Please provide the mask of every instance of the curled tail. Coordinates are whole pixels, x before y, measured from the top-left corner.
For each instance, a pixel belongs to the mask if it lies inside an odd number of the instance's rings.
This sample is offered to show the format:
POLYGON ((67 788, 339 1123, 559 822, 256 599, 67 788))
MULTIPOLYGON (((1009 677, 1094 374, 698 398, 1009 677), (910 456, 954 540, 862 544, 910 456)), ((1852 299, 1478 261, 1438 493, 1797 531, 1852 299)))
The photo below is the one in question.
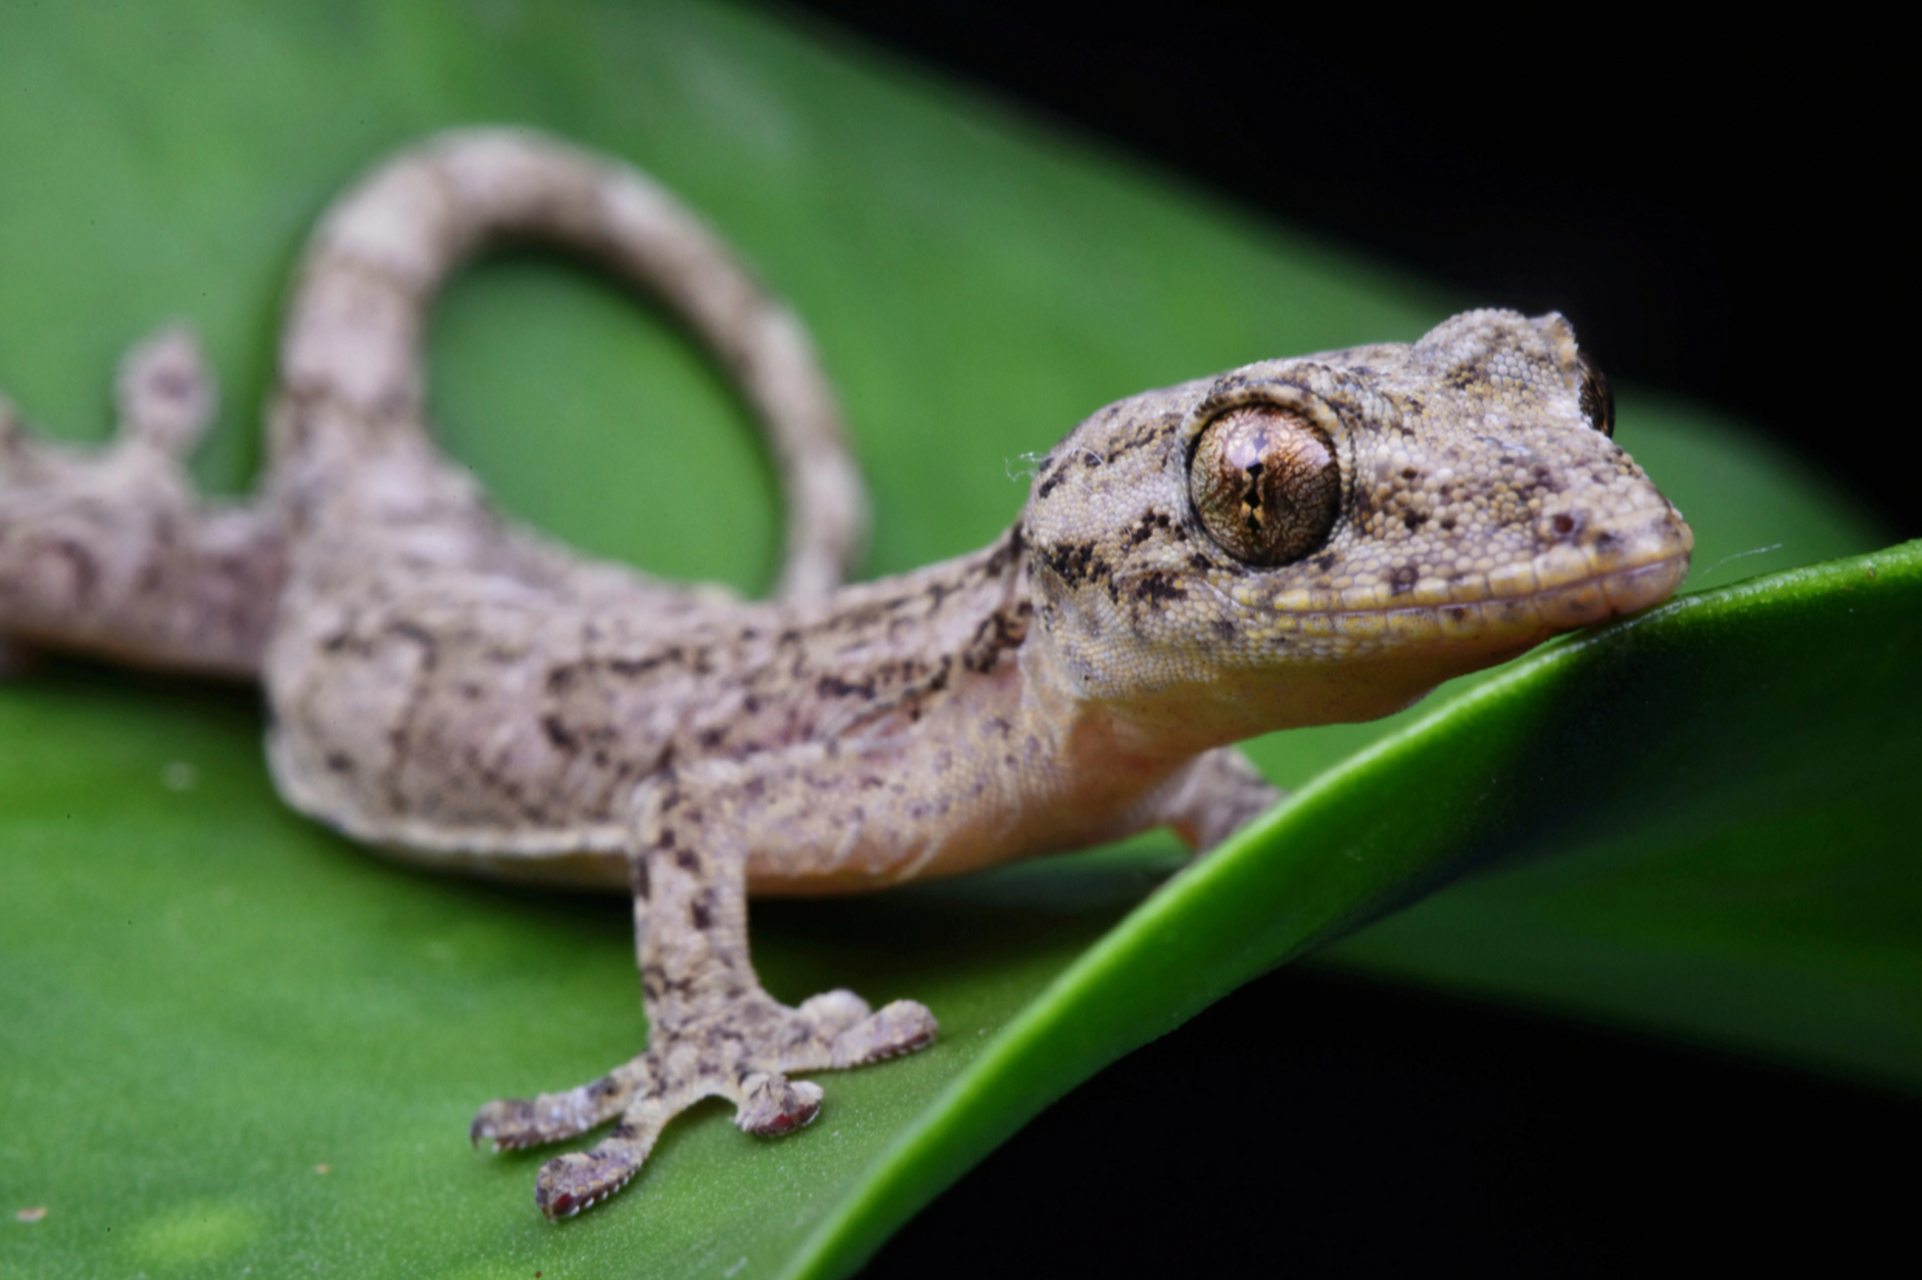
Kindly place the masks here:
POLYGON ((274 475, 280 484, 344 477, 368 450, 426 431, 422 342, 430 304, 441 283, 469 256, 497 243, 534 241, 569 246, 605 263, 665 301, 714 351, 760 419, 777 462, 787 502, 785 559, 775 592, 784 599, 820 595, 837 586, 859 552, 865 530, 865 497, 833 396, 799 321, 759 285, 716 235, 662 187, 633 169, 526 129, 486 128, 445 132, 386 161, 333 206, 311 238, 286 319, 270 430, 274 475))

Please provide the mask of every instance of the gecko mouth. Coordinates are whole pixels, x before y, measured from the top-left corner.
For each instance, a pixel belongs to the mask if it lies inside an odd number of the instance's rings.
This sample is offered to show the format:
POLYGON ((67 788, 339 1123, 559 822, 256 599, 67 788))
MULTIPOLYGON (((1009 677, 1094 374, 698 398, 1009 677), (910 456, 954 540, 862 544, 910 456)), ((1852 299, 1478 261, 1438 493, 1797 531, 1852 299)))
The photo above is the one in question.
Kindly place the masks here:
POLYGON ((1561 546, 1520 565, 1485 575, 1336 592, 1295 589, 1270 596, 1263 624, 1295 650, 1326 651, 1327 656, 1353 657, 1423 644, 1468 645, 1477 648, 1525 647, 1559 632, 1591 625, 1645 609, 1670 597, 1688 572, 1693 539, 1686 525, 1679 522, 1658 543, 1660 549, 1631 559, 1616 553, 1597 566, 1598 554, 1561 546))

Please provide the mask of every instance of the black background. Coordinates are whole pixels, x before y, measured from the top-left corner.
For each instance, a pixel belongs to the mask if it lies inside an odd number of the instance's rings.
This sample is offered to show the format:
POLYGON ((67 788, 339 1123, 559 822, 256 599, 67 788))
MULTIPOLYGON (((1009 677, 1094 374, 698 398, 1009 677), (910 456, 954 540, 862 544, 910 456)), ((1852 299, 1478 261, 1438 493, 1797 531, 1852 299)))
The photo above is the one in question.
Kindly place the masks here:
POLYGON ((1176 179, 1447 285, 1467 304, 1563 311, 1610 377, 1688 396, 1761 428, 1862 495, 1904 537, 1922 536, 1908 322, 1917 132, 1901 104, 1915 96, 1892 33, 1804 11, 1797 26, 1752 22, 1738 30, 1643 16, 1634 23, 1574 9, 1509 16, 1460 7, 1426 19, 1307 17, 1284 5, 1135 4, 1093 20, 1058 3, 887 4, 818 0, 790 13, 840 39, 854 38, 976 86, 1107 146, 1145 158, 1176 179))
MULTIPOLYGON (((1139 5, 1100 13, 1034 3, 881 4, 820 0, 785 12, 839 40, 858 39, 992 92, 1204 190, 1448 285, 1468 304, 1563 310, 1610 377, 1688 397, 1757 426, 1850 490, 1899 537, 1921 536, 1907 313, 1916 134, 1900 103, 1912 96, 1897 34, 1805 8, 1790 20, 1682 9, 1655 15, 1554 7, 1501 11, 1455 6, 1413 18, 1371 6, 1358 18, 1209 5, 1139 5)), ((1734 1058, 1299 969, 1271 974, 1118 1064, 1049 1110, 922 1213, 873 1260, 871 1276, 1426 1273, 1457 1266, 1494 1273, 1605 1274, 1669 1263, 1782 1262, 1797 1254, 1845 1265, 1876 1245, 1904 1244, 1922 1112, 1911 1100, 1734 1058)))

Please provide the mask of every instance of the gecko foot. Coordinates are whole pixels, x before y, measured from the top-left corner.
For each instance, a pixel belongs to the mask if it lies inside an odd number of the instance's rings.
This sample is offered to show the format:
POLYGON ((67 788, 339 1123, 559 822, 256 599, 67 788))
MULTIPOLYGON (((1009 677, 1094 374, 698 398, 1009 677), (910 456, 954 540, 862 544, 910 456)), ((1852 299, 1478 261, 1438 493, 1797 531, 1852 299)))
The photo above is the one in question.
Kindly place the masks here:
POLYGON ((211 423, 216 409, 217 393, 210 368, 195 332, 188 325, 177 323, 162 328, 133 346, 122 359, 116 381, 116 398, 122 433, 146 441, 167 456, 183 460, 211 423))
POLYGON ((536 1179, 536 1205, 549 1220, 571 1216, 613 1195, 636 1175, 668 1121, 704 1097, 721 1096, 736 1102, 736 1127, 756 1136, 777 1137, 809 1124, 819 1113, 825 1093, 817 1083, 789 1079, 789 1072, 853 1067, 912 1052, 932 1042, 938 1027, 929 1009, 913 1001, 896 1001, 876 1012, 850 991, 820 994, 797 1008, 783 1008, 764 996, 747 998, 685 1023, 658 1025, 648 1051, 599 1079, 564 1092, 490 1102, 480 1110, 469 1132, 474 1143, 489 1142, 496 1150, 525 1148, 576 1136, 618 1116, 620 1122, 589 1151, 566 1154, 544 1163, 536 1179))

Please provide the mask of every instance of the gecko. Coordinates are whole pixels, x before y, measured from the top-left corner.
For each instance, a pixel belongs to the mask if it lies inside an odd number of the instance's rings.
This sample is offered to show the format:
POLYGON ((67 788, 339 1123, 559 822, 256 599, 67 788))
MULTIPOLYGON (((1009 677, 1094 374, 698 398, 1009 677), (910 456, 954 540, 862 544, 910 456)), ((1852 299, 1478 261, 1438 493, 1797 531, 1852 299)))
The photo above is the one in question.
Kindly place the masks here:
POLYGON ((1682 516, 1615 441, 1609 386, 1563 317, 1481 309, 1452 317, 1419 339, 1260 362, 1124 399, 1092 413, 1034 465, 1027 501, 1008 530, 980 551, 898 576, 846 586, 865 531, 865 494, 831 388, 800 325, 702 221, 655 181, 623 163, 524 128, 475 128, 436 135, 380 163, 323 215, 296 270, 267 414, 268 458, 257 493, 242 502, 201 498, 183 463, 212 418, 217 393, 196 339, 178 324, 135 346, 118 371, 116 438, 92 450, 41 440, 0 400, 0 651, 68 648, 134 664, 264 684, 270 775, 291 807, 375 849, 413 863, 518 881, 611 887, 631 894, 647 1031, 642 1053, 580 1087, 482 1106, 469 1137, 503 1150, 608 1132, 539 1169, 534 1200, 548 1219, 568 1218, 626 1186, 671 1118, 708 1095, 731 1099, 742 1131, 778 1136, 813 1120, 825 1094, 799 1074, 873 1063, 932 1043, 935 1015, 909 999, 877 1009, 842 989, 787 1007, 762 990, 749 957, 747 895, 858 892, 1096 844, 1161 825, 1204 854, 1281 797, 1232 744, 1268 730, 1374 718, 1408 706, 1446 679, 1503 661, 1554 635, 1655 605, 1683 581, 1694 539, 1682 516), (437 287, 466 260, 496 244, 533 241, 572 248, 660 298, 715 354, 764 428, 786 503, 785 559, 770 600, 592 561, 496 512, 474 477, 434 446, 427 410, 422 338, 437 287))

